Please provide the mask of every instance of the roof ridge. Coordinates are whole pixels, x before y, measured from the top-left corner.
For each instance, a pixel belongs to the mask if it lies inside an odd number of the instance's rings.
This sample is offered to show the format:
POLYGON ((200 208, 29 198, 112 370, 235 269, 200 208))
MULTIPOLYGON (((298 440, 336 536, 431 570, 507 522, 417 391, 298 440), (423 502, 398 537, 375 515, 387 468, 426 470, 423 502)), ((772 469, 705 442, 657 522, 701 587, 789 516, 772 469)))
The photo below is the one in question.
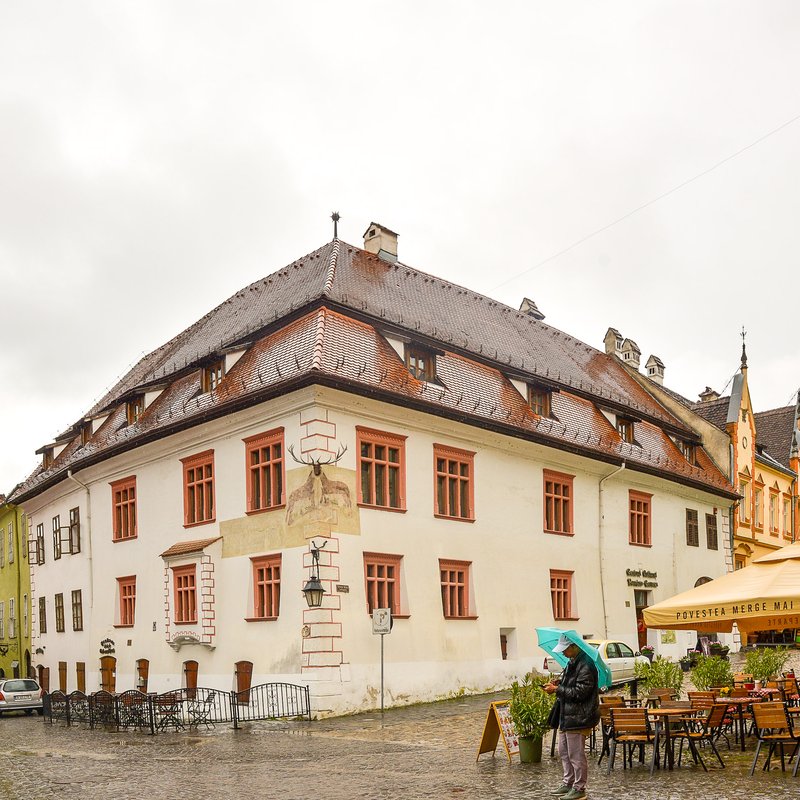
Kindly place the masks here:
POLYGON ((325 282, 323 290, 323 294, 327 296, 332 289, 336 273, 336 269, 338 260, 340 244, 340 240, 336 237, 333 241, 333 246, 325 282))
POLYGON ((766 410, 767 411, 762 411, 754 412, 756 416, 761 416, 771 414, 793 412, 794 410, 794 406, 788 405, 789 406, 784 406, 766 410))
POLYGON ((325 332, 326 314, 327 310, 325 307, 321 307, 318 312, 317 324, 318 328, 314 346, 311 365, 311 369, 321 370, 322 366, 323 351, 325 340, 325 332))

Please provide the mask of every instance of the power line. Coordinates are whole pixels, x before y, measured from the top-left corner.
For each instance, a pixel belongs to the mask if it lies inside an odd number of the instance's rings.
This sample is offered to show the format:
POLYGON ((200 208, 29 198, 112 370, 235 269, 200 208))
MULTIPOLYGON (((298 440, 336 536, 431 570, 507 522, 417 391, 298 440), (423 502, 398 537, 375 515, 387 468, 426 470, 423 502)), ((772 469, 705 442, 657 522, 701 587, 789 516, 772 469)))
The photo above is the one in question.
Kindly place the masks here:
POLYGON ((572 250, 592 238, 606 231, 641 211, 651 206, 710 173, 726 163, 744 153, 800 119, 800 115, 797 115, 704 170, 637 207, 629 212, 596 230, 584 236, 563 249, 496 285, 489 289, 490 292, 502 287, 524 275, 529 273, 572 250))

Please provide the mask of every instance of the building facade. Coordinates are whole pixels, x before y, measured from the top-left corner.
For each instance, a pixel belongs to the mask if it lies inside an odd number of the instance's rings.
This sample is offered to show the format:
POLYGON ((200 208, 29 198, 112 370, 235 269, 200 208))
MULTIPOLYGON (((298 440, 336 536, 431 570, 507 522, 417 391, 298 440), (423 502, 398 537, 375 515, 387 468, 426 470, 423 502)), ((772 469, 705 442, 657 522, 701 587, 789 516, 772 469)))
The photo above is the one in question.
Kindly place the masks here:
POLYGON ((651 643, 662 653, 680 656, 695 640, 687 633, 657 638, 636 628, 643 607, 725 571, 728 514, 737 494, 693 430, 649 395, 616 360, 543 323, 540 312, 518 311, 398 262, 395 233, 372 223, 361 249, 336 240, 238 293, 139 364, 64 435, 41 449, 42 465, 11 497, 25 507, 31 540, 37 667, 53 688, 162 691, 192 684, 232 690, 275 679, 309 684, 316 713, 340 713, 379 705, 380 639, 372 633, 371 610, 389 607, 395 623, 385 643, 388 705, 498 688, 542 662, 533 628, 544 624, 575 628, 587 636, 651 643), (312 551, 318 552, 323 606, 309 609, 301 590, 316 571, 312 551), (691 524, 706 533, 702 547, 686 547, 685 533, 691 524))
POLYGON ((0 677, 26 677, 32 674, 31 633, 31 597, 30 574, 27 557, 27 541, 25 516, 20 508, 0 495, 0 677))

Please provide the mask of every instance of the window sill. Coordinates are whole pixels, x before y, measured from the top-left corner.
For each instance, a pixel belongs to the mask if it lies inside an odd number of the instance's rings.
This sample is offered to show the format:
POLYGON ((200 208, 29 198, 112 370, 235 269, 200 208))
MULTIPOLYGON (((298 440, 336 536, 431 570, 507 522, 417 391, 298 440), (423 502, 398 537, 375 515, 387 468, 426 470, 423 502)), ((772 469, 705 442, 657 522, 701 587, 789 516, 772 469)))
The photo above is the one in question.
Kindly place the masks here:
POLYGON ((283 509, 287 506, 284 502, 280 504, 271 506, 265 508, 255 509, 246 510, 245 514, 248 516, 263 514, 272 511, 283 509))
POLYGON ((194 620, 173 620, 173 624, 178 625, 196 625, 198 621, 197 619, 192 619, 194 620))
POLYGON ((244 618, 246 622, 250 623, 255 622, 266 622, 277 621, 278 617, 255 617, 251 618, 244 618))
POLYGON ((358 502, 357 505, 361 508, 376 510, 381 511, 387 511, 397 513, 406 513, 407 510, 404 506, 395 508, 390 506, 384 506, 358 502))
POLYGON ((137 539, 138 537, 138 533, 137 535, 122 537, 116 537, 112 538, 112 543, 117 543, 124 542, 137 539))
POLYGON ((559 531, 553 530, 543 529, 543 533, 551 535, 556 535, 560 536, 573 537, 575 535, 573 531, 559 531))
POLYGON ((558 622, 559 621, 577 621, 581 618, 579 617, 554 617, 554 621, 558 622))
POLYGON ((686 542, 686 546, 693 547, 699 547, 699 542, 686 542))
POLYGON ((478 619, 478 616, 444 616, 444 620, 471 620, 473 621, 478 619))
POLYGON ((189 523, 184 523, 183 528, 191 528, 209 524, 216 522, 216 518, 212 518, 212 519, 195 522, 189 523))
POLYGON ((434 518, 461 522, 472 523, 476 522, 474 517, 459 517, 441 514, 434 512, 434 518))
POLYGON ((133 628, 135 624, 114 624, 113 627, 119 629, 129 628, 133 628))
POLYGON ((652 543, 642 543, 629 541, 629 545, 632 546, 641 547, 645 547, 649 548, 652 547, 652 543))
MULTIPOLYGON (((392 612, 392 620, 399 619, 409 619, 411 615, 407 613, 396 613, 392 612)), ((372 615, 372 612, 368 611, 367 614, 370 619, 372 615)))

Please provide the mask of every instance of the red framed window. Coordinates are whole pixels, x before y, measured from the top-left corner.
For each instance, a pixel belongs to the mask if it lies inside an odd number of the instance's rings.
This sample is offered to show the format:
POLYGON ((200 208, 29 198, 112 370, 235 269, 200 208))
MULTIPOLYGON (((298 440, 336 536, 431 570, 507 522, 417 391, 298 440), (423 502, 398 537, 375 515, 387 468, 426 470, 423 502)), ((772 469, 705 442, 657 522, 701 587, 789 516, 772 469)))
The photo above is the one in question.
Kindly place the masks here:
POLYGON ((136 587, 136 576, 129 576, 117 579, 118 587, 119 609, 119 626, 133 626, 135 621, 136 587))
POLYGON ((197 623, 196 573, 196 564, 173 568, 174 594, 174 623, 197 623))
POLYGON ((282 427, 244 439, 246 450, 247 480, 247 513, 267 510, 284 505, 285 477, 284 444, 284 430, 282 427))
POLYGON ((209 450, 181 460, 183 465, 184 487, 184 527, 215 521, 214 489, 214 450, 209 450))
POLYGON ((359 456, 359 476, 360 474, 358 501, 360 505, 386 509, 405 510, 405 436, 394 434, 357 426, 357 445, 359 456))
POLYGON ((550 533, 573 534, 573 486, 574 476, 544 469, 543 474, 544 500, 544 531, 550 533))
POLYGON ((771 535, 777 536, 779 531, 778 502, 778 492, 776 491, 770 490, 769 499, 769 530, 771 535))
POLYGON ((114 542, 137 537, 136 485, 136 477, 132 476, 111 483, 113 522, 112 538, 114 542))
POLYGON ((369 613, 378 608, 389 608, 394 616, 400 615, 400 575, 402 556, 398 555, 375 553, 364 553, 364 562, 367 608, 369 613))
POLYGON ((641 546, 651 546, 651 502, 652 494, 629 490, 629 543, 641 546))
POLYGON ((434 444, 435 502, 434 516, 474 521, 474 493, 473 478, 475 453, 439 444, 434 444))
POLYGON ((254 600, 253 619, 275 619, 279 616, 280 606, 281 562, 281 554, 252 558, 253 572, 254 600))
POLYGON ((699 547, 699 523, 697 510, 686 508, 686 543, 688 546, 699 547))
POLYGON ((445 560, 439 560, 441 590, 443 614, 446 619, 470 618, 469 607, 469 576, 472 562, 445 560))
POLYGON ((576 619, 573 610, 572 596, 573 590, 573 572, 569 571, 555 570, 550 570, 550 589, 553 615, 555 620, 567 620, 576 619))

